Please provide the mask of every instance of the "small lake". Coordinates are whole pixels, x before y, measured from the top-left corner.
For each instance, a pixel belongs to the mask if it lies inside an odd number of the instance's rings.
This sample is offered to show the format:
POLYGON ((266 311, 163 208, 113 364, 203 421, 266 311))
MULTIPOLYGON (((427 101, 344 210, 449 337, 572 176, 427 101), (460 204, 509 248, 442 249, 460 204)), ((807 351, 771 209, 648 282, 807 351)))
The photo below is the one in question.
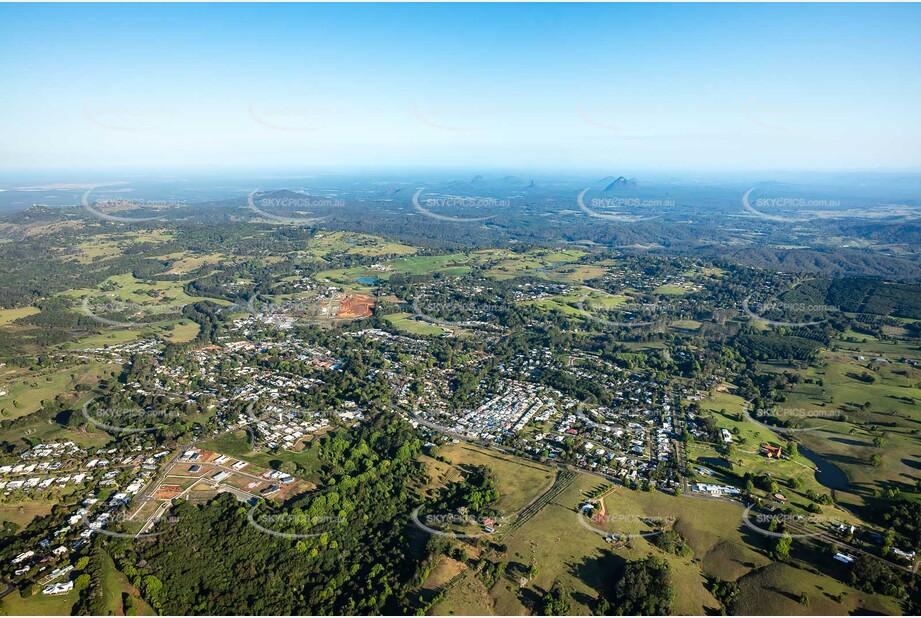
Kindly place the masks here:
POLYGON ((821 484, 830 489, 847 491, 849 487, 849 481, 847 476, 842 469, 801 444, 797 444, 798 452, 813 463, 818 469, 815 474, 816 480, 821 484))
POLYGON ((360 277, 355 279, 358 282, 367 285, 373 285, 377 283, 377 278, 373 277, 360 277))

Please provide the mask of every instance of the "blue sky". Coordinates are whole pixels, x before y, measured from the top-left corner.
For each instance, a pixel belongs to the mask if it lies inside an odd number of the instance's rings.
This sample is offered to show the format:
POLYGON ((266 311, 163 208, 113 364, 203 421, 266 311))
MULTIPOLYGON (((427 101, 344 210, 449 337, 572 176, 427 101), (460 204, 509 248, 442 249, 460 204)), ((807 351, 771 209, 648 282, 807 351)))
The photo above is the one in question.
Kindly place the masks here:
POLYGON ((174 5, 4 5, 0 7, 0 167, 6 170, 153 169, 374 169, 419 167, 564 170, 762 170, 921 169, 921 5, 470 5, 174 5))

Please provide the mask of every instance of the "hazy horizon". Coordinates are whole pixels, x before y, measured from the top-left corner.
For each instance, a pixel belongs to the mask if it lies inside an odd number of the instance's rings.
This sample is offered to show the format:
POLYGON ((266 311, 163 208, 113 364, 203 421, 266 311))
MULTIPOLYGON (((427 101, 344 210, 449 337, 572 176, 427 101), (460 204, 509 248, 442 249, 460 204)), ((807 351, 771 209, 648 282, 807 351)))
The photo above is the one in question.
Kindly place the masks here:
POLYGON ((124 173, 164 170, 210 171, 292 169, 320 171, 413 168, 578 171, 618 169, 681 173, 759 171, 921 171, 921 130, 914 107, 921 85, 909 76, 921 74, 921 9, 916 5, 478 5, 109 5, 3 5, 0 9, 4 95, 0 100, 0 167, 8 173, 96 169, 124 173))

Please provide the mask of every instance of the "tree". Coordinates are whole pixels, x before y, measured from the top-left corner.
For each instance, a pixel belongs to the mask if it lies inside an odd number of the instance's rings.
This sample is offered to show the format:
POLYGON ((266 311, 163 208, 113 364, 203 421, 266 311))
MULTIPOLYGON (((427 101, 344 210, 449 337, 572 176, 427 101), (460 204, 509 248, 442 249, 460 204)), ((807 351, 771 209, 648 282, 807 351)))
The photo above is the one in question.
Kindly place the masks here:
POLYGON ((674 592, 670 566, 664 559, 652 556, 645 559, 627 562, 614 586, 614 594, 611 604, 619 615, 670 615, 674 592))
POLYGON ((568 592, 559 581, 555 581, 550 590, 542 597, 539 609, 539 615, 554 616, 559 616, 568 615, 571 610, 571 600, 568 592))
POLYGON ((778 539, 774 547, 773 556, 776 561, 786 561, 789 557, 792 542, 792 538, 785 534, 784 536, 778 539))

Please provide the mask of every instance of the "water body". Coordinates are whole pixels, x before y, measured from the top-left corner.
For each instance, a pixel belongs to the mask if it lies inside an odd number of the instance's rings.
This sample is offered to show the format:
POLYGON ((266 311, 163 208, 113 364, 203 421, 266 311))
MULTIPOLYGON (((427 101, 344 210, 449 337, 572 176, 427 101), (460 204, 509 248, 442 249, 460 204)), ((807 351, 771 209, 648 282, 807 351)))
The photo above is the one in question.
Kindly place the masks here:
POLYGON ((848 490, 850 484, 847 476, 843 470, 820 455, 812 451, 801 444, 798 444, 798 452, 813 463, 818 468, 815 474, 816 479, 819 483, 828 488, 834 490, 848 490))
POLYGON ((377 278, 373 277, 360 277, 355 280, 358 282, 367 285, 372 285, 376 284, 377 280, 377 278))

